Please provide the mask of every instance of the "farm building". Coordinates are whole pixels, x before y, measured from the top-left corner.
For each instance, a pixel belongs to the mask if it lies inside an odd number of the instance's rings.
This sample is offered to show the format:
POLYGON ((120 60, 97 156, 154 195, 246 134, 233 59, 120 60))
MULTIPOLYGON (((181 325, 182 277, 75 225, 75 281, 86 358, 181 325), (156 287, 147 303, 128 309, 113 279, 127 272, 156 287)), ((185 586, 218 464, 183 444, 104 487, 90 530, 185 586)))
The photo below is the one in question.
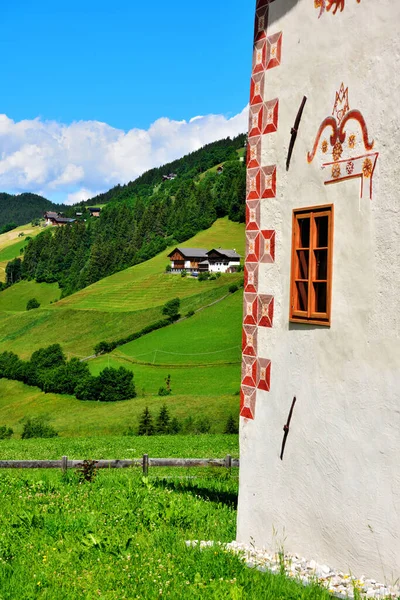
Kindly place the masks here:
POLYGON ((219 272, 223 273, 236 271, 240 264, 240 255, 234 250, 230 250, 214 249, 209 251, 199 248, 175 248, 168 256, 171 261, 171 272, 179 273, 184 270, 191 272, 195 272, 199 271, 206 272, 219 272))
POLYGON ((91 216, 96 217, 100 217, 101 208, 97 207, 92 207, 94 208, 88 208, 88 210, 91 216))
POLYGON ((398 68, 400 3, 389 0, 258 0, 256 6, 248 146, 247 205, 240 441, 241 460, 238 514, 238 541, 257 546, 296 553, 334 568, 391 582, 400 576, 400 205, 398 191, 400 177, 398 124, 400 117, 398 68))
POLYGON ((68 224, 72 224, 75 220, 71 218, 67 218, 62 216, 61 214, 56 212, 49 211, 44 213, 44 217, 45 219, 46 225, 59 226, 64 226, 68 224))
POLYGON ((224 273, 237 271, 237 270, 240 265, 240 255, 234 250, 224 250, 220 248, 216 249, 213 249, 207 252, 207 259, 199 263, 199 271, 219 272, 224 273))
POLYGON ((170 259, 172 272, 180 272, 184 270, 190 272, 199 270, 199 263, 207 259, 207 250, 199 248, 182 248, 176 247, 168 256, 170 259))

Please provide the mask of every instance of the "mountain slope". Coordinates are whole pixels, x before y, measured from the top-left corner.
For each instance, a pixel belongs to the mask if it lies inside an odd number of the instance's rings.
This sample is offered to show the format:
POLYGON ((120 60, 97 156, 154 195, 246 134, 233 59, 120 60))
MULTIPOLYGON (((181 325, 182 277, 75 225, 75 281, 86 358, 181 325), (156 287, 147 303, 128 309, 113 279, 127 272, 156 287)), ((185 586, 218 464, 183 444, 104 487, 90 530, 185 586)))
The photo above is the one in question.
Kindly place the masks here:
POLYGON ((4 193, 0 193, 0 227, 12 222, 18 225, 22 225, 42 216, 44 211, 58 210, 61 211, 62 207, 53 203, 41 196, 29 193, 24 193, 19 195, 15 195, 4 193))

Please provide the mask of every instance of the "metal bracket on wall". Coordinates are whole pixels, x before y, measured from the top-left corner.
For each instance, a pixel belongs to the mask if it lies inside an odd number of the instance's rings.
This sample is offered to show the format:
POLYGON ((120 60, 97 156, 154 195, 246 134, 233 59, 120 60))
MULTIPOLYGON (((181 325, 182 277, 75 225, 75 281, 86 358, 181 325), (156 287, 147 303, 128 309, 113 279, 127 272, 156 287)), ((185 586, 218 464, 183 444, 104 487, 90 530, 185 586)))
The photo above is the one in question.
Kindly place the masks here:
POLYGON ((289 168, 292 154, 294 146, 296 140, 301 119, 307 98, 308 97, 304 96, 296 117, 296 119, 293 128, 291 128, 291 137, 286 164, 286 169, 288 172, 289 168))
POLYGON ((296 402, 296 397, 294 397, 292 403, 290 411, 288 416, 287 423, 285 424, 283 429, 284 433, 281 450, 280 459, 283 460, 284 453, 287 439, 289 433, 291 420, 292 418, 293 412, 296 402))

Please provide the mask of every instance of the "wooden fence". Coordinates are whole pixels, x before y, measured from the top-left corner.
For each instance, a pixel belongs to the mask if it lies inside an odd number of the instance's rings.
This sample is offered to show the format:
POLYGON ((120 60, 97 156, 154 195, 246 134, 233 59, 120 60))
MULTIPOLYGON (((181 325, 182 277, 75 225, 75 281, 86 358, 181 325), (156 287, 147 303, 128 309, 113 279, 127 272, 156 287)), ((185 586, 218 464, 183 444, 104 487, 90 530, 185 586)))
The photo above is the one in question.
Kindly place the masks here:
MULTIPOLYGON (((121 468, 138 467, 142 468, 144 474, 147 475, 150 467, 220 467, 224 468, 239 467, 239 459, 233 459, 229 454, 223 459, 205 459, 191 458, 187 459, 179 458, 149 458, 149 454, 144 454, 142 458, 138 459, 124 460, 97 460, 93 461, 96 468, 121 468)), ((23 469, 61 469, 64 473, 68 469, 79 468, 83 466, 84 460, 69 460, 67 456, 63 456, 61 460, 0 460, 0 469, 8 468, 23 469)))

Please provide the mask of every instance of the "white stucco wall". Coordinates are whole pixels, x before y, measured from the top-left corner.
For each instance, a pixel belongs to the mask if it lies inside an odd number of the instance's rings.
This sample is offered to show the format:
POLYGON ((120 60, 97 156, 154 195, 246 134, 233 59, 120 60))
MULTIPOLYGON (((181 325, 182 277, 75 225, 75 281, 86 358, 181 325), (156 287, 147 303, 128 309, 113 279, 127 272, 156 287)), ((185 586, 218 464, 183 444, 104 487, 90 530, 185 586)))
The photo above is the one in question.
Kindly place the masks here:
POLYGON ((209 271, 212 272, 219 272, 223 273, 227 272, 228 269, 232 267, 237 267, 240 265, 240 261, 226 261, 225 260, 226 264, 222 260, 214 264, 210 263, 209 267, 209 271))
MULTIPOLYGON (((279 97, 279 130, 262 137, 261 165, 277 165, 276 197, 261 200, 261 229, 276 230, 275 262, 260 264, 258 294, 274 295, 273 327, 258 327, 258 355, 271 360, 271 385, 269 393, 258 389, 254 420, 241 418, 240 439, 240 488, 238 514, 238 541, 274 548, 283 547, 334 567, 392 582, 400 576, 400 134, 400 90, 399 67, 400 45, 400 3, 389 0, 346 0, 343 12, 318 14, 312 0, 282 0, 271 3, 268 36, 283 31, 281 65, 266 71, 265 102, 279 97), (289 323, 289 309, 292 209, 325 204, 334 204, 333 286, 331 328, 289 323), (373 180, 373 198, 360 197, 360 178, 325 186, 326 170, 321 170, 322 158, 320 150, 311 164, 306 161, 322 120, 331 114, 336 94, 342 83, 349 88, 349 108, 361 110, 379 155, 373 180), (291 129, 303 96, 308 97, 288 173, 285 168, 291 129), (297 399, 283 462, 279 459, 283 430, 294 395, 297 399), (282 7, 293 7, 282 15, 282 7)), ((351 124, 358 136, 354 155, 365 153, 357 124, 351 124)))

